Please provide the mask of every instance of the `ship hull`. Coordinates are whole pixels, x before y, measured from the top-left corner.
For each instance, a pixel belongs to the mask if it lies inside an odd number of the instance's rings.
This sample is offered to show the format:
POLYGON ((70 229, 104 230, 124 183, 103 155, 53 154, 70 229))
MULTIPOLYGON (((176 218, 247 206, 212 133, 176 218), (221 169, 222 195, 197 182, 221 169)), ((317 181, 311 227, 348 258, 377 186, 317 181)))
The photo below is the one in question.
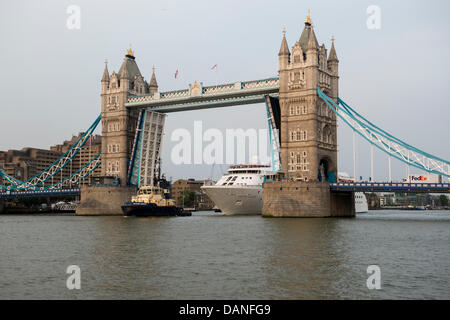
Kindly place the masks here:
POLYGON ((184 209, 174 206, 158 206, 155 204, 135 203, 129 202, 122 205, 122 209, 123 213, 127 216, 148 217, 154 217, 177 216, 185 216, 190 214, 182 211, 184 209))
POLYGON ((221 211, 224 215, 260 215, 262 211, 263 197, 263 187, 258 185, 252 186, 219 186, 215 185, 213 186, 203 186, 202 188, 208 196, 221 211))

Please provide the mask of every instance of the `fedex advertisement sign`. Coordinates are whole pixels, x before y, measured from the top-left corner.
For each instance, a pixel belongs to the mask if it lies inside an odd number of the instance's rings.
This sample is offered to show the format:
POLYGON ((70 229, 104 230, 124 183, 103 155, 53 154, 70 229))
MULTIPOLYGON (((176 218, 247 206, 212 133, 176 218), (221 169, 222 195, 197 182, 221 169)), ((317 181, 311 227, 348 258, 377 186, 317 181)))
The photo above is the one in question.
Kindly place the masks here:
POLYGON ((422 175, 418 176, 411 175, 410 178, 410 180, 414 182, 419 181, 427 181, 428 178, 427 177, 422 175))
POLYGON ((441 183, 442 179, 443 178, 439 175, 431 174, 421 175, 417 174, 413 174, 408 176, 407 182, 412 183, 441 183))

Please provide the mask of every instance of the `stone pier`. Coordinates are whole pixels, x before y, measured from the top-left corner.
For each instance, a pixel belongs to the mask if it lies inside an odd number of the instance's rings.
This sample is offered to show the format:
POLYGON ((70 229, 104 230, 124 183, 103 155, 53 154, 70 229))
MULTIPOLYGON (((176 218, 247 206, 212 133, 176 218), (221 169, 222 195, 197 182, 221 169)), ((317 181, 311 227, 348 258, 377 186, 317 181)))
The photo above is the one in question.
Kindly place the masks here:
POLYGON ((264 190, 262 216, 271 217, 354 217, 355 213, 354 192, 331 192, 329 184, 325 182, 278 181, 280 182, 268 182, 264 183, 264 190))
POLYGON ((137 189, 134 187, 112 186, 81 186, 81 196, 80 203, 76 211, 76 215, 123 215, 121 207, 124 202, 130 201, 132 196, 136 195, 137 189))

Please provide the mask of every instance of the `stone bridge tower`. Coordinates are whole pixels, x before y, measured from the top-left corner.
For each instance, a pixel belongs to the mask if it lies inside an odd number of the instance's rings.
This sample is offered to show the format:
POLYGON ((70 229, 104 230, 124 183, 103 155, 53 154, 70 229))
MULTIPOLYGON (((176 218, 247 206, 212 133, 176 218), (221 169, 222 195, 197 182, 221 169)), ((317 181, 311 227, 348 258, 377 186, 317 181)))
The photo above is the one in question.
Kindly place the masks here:
POLYGON ((121 185, 126 185, 128 163, 132 150, 138 115, 138 110, 131 111, 126 109, 125 104, 129 95, 154 93, 158 91, 158 87, 154 71, 149 85, 142 75, 136 63, 134 53, 130 47, 127 51, 118 73, 113 72, 110 76, 106 63, 101 83, 102 146, 102 176, 119 177, 121 185))
POLYGON ((338 96, 338 62, 333 39, 328 57, 325 45, 318 44, 309 13, 304 28, 299 40, 295 43, 290 52, 285 36, 285 31, 283 31, 283 37, 279 54, 279 69, 280 89, 279 96, 281 111, 281 155, 282 169, 288 178, 310 181, 325 180, 332 182, 337 178, 337 120, 335 115, 318 95, 316 89, 320 88, 324 93, 336 101, 338 96))

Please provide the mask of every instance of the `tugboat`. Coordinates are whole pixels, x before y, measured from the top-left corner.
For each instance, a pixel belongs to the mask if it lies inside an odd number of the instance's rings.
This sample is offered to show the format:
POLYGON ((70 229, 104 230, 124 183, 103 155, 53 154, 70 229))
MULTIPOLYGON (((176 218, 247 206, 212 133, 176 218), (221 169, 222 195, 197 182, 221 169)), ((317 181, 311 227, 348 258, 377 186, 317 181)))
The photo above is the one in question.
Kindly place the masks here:
POLYGON ((174 216, 187 216, 191 214, 183 212, 183 208, 177 207, 172 199, 169 198, 170 194, 169 190, 158 186, 144 186, 139 188, 137 196, 133 196, 130 202, 127 202, 122 205, 122 210, 126 216, 151 217, 174 216))

